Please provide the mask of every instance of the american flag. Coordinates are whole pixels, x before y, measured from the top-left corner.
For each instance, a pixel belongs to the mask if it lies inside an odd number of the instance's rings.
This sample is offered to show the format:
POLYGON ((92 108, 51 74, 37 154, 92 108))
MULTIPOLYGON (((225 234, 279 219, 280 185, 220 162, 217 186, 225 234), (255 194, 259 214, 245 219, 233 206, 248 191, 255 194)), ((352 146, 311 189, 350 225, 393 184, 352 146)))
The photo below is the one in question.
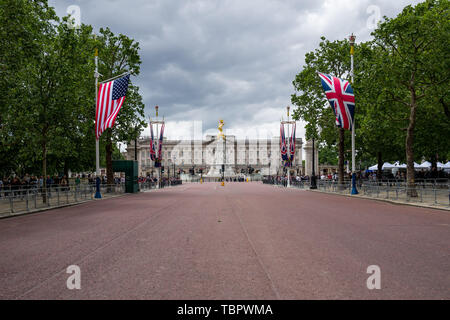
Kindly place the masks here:
POLYGON ((280 148, 281 152, 282 160, 286 161, 288 160, 287 151, 286 139, 285 137, 284 126, 282 123, 280 126, 280 148))
POLYGON ((348 81, 326 74, 320 73, 319 74, 320 79, 327 98, 334 111, 336 118, 336 124, 337 126, 346 130, 351 130, 353 125, 355 108, 355 99, 352 87, 348 81))
POLYGON ((96 114, 96 138, 98 139, 105 130, 113 127, 117 116, 124 102, 128 87, 130 75, 128 75, 121 78, 105 83, 100 84, 98 94, 96 114))
POLYGON ((295 144, 296 128, 296 124, 294 123, 292 131, 292 134, 290 140, 290 162, 293 162, 295 157, 295 144))

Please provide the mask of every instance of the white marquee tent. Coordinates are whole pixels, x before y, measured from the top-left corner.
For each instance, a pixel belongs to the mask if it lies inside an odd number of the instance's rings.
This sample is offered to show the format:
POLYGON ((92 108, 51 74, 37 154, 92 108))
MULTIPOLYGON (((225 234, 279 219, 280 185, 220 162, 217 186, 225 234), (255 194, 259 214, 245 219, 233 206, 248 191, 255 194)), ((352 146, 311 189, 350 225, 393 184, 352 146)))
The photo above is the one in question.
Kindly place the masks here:
MULTIPOLYGON (((408 165, 398 162, 400 161, 398 161, 393 164, 391 164, 387 162, 383 163, 382 170, 395 169, 406 169, 408 165)), ((427 170, 431 169, 432 164, 430 162, 426 161, 421 164, 414 162, 414 168, 417 169, 427 169, 427 170)), ((439 169, 443 169, 447 170, 450 169, 450 161, 445 164, 443 164, 439 162, 437 162, 437 168, 439 169)), ((378 169, 378 165, 375 165, 371 167, 370 166, 368 170, 373 171, 377 171, 378 169)))
POLYGON ((422 163, 419 167, 419 168, 430 169, 432 165, 430 162, 426 161, 422 163))
MULTIPOLYGON (((382 167, 382 170, 392 169, 395 168, 395 165, 391 164, 387 162, 385 162, 382 167)), ((367 170, 376 171, 378 170, 378 165, 375 165, 371 167, 367 170)))

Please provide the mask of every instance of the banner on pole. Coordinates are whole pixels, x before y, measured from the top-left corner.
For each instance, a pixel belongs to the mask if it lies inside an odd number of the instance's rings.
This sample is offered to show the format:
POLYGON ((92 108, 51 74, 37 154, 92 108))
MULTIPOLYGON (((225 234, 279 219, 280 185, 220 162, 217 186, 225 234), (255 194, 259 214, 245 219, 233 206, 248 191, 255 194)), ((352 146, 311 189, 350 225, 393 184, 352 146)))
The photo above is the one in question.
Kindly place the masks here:
POLYGON ((293 125, 292 134, 290 138, 290 162, 292 163, 294 162, 295 154, 295 144, 296 128, 296 124, 294 123, 293 125))
POLYGON ((162 148, 163 142, 164 130, 165 124, 163 123, 161 127, 159 146, 158 155, 158 159, 160 163, 162 159, 162 148))
POLYGON ((150 141, 150 157, 152 161, 155 161, 156 159, 155 141, 154 139, 153 126, 151 121, 150 123, 150 134, 151 132, 150 141))
POLYGON ((281 122, 280 127, 280 148, 281 156, 283 161, 287 161, 288 160, 287 149, 286 139, 285 136, 284 126, 281 122))

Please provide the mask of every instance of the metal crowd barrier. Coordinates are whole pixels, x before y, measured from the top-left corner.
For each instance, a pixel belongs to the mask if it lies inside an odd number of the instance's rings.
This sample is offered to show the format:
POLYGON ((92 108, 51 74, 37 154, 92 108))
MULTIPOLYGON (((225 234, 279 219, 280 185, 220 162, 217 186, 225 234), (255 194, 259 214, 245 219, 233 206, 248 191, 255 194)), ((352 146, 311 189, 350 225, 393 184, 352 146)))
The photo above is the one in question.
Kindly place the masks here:
MULTIPOLYGON (((405 181, 391 180, 371 181, 357 180, 357 187, 360 194, 375 198, 393 200, 407 202, 423 203, 425 204, 450 206, 450 184, 447 179, 422 180, 413 188, 409 187, 405 181)), ((351 194, 351 181, 345 181, 340 185, 337 181, 327 180, 317 180, 317 186, 318 190, 323 191, 344 194, 351 194)), ((262 183, 287 187, 287 179, 264 179, 262 183)), ((307 180, 300 181, 294 180, 291 183, 291 187, 306 189, 310 189, 310 182, 307 180)))
MULTIPOLYGON (((50 186, 44 189, 36 186, 31 186, 28 188, 8 188, 0 190, 0 215, 10 214, 24 212, 29 212, 35 210, 82 202, 93 199, 96 191, 95 185, 84 185, 50 186)), ((125 193, 125 184, 116 184, 112 185, 102 184, 100 187, 100 191, 103 197, 108 197, 125 193)))
POLYGON ((182 181, 180 180, 174 180, 170 181, 164 180, 160 182, 161 183, 151 181, 141 182, 139 182, 139 191, 143 191, 155 189, 168 187, 173 186, 182 185, 182 181))

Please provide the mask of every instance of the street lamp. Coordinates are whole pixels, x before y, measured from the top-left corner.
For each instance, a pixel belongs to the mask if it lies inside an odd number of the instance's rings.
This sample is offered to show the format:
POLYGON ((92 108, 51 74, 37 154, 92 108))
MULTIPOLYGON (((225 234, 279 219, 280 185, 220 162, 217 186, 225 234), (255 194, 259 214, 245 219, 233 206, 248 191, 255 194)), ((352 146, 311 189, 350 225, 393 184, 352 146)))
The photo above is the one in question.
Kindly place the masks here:
POLYGON ((168 159, 168 181, 170 187, 170 168, 172 160, 170 159, 168 159))
MULTIPOLYGON (((281 120, 281 125, 283 128, 283 132, 284 130, 284 125, 287 124, 288 128, 287 130, 288 134, 286 141, 286 145, 287 145, 289 141, 289 148, 286 149, 290 150, 291 148, 291 143, 295 142, 291 140, 291 134, 290 125, 295 125, 296 121, 294 120, 290 120, 290 106, 287 106, 287 114, 288 120, 286 121, 281 120)), ((291 159, 290 151, 289 150, 289 155, 287 160, 285 160, 285 164, 288 166, 287 175, 287 187, 290 187, 290 173, 292 165, 294 158, 291 159)), ((285 173, 285 169, 284 167, 283 173, 285 173)), ((294 149, 294 153, 295 155, 295 151, 294 149)))
POLYGON ((176 161, 176 157, 174 154, 173 159, 174 157, 173 164, 173 177, 176 178, 175 176, 175 172, 176 168, 175 169, 176 161))
POLYGON ((314 190, 317 189, 316 176, 315 168, 316 164, 315 163, 315 138, 313 135, 312 142, 312 169, 311 180, 311 184, 310 189, 314 190))
POLYGON ((153 125, 157 126, 156 127, 156 138, 153 143, 155 150, 155 154, 154 167, 158 177, 157 177, 159 182, 158 185, 160 189, 162 186, 161 179, 162 181, 162 160, 163 156, 162 149, 162 142, 163 142, 161 138, 163 134, 162 128, 160 134, 159 129, 159 125, 163 126, 165 125, 164 116, 162 120, 158 119, 159 111, 159 106, 155 106, 156 119, 154 120, 153 121, 150 117, 150 124, 152 133, 153 131, 153 125), (159 154, 159 149, 161 149, 161 154, 159 154), (161 159, 160 160, 159 155, 161 155, 161 159), (159 175, 158 176, 158 171, 159 171, 159 175), (159 167, 159 170, 157 168, 159 167))

